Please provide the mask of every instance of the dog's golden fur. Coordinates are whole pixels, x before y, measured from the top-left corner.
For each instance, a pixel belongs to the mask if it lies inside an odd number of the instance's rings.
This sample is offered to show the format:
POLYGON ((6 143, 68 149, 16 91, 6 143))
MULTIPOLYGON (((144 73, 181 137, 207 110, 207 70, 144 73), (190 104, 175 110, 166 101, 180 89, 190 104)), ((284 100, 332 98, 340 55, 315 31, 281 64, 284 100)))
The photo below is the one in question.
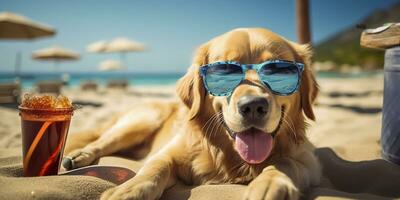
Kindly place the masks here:
POLYGON ((291 42, 267 30, 259 28, 249 28, 247 29, 236 29, 213 39, 200 47, 196 53, 192 65, 186 74, 177 82, 177 91, 180 101, 168 102, 151 102, 129 111, 117 117, 99 129, 79 134, 71 134, 66 150, 74 163, 74 167, 89 165, 99 157, 111 154, 137 145, 135 158, 146 158, 146 163, 134 178, 121 185, 107 191, 102 195, 102 199, 158 199, 165 189, 175 184, 178 179, 188 184, 219 184, 230 183, 249 184, 247 191, 243 196, 247 199, 298 199, 301 191, 312 185, 318 184, 320 177, 319 165, 313 153, 313 148, 305 136, 306 118, 315 119, 312 106, 318 91, 317 84, 309 67, 311 54, 309 47, 291 42), (248 71, 244 81, 235 89, 228 103, 227 97, 215 97, 208 94, 204 87, 199 71, 199 66, 217 61, 229 60, 244 63, 259 63, 272 59, 282 59, 305 63, 305 69, 302 75, 301 84, 298 92, 288 96, 273 95, 259 80, 254 71, 248 71), (278 128, 271 154, 266 160, 258 164, 249 164, 243 161, 234 148, 234 142, 221 121, 225 120, 228 127, 238 130, 244 125, 238 121, 236 103, 239 97, 250 94, 267 98, 271 105, 268 119, 262 126, 266 133, 278 128), (280 117, 284 121, 279 125, 280 117))

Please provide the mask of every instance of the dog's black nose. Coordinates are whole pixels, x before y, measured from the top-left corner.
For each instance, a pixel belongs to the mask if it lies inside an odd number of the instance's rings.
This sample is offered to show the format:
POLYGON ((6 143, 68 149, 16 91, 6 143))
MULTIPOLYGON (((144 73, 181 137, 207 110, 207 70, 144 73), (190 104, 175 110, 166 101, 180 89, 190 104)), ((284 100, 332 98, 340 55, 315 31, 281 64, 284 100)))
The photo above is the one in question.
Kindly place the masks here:
POLYGON ((267 114, 269 105, 268 101, 266 98, 254 96, 244 96, 239 99, 239 100, 237 104, 239 113, 245 118, 249 120, 259 120, 261 119, 267 114))

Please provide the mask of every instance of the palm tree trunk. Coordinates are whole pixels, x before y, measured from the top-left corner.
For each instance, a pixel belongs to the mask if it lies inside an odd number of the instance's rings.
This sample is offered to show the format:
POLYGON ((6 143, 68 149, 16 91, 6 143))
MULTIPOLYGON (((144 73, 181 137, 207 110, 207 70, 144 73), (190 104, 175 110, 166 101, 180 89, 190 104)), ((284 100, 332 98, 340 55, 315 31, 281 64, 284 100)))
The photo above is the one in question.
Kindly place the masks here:
POLYGON ((309 1, 307 0, 296 0, 296 22, 297 28, 298 42, 302 44, 311 43, 310 23, 309 14, 309 1))

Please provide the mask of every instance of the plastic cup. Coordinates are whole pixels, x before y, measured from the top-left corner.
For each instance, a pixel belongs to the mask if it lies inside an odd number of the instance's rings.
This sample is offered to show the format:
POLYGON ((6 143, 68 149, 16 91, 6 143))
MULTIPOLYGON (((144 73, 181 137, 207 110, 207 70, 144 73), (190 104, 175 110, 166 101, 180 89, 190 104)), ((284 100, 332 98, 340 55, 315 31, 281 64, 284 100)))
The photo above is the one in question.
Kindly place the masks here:
POLYGON ((19 107, 21 122, 22 134, 23 160, 24 176, 40 176, 57 175, 59 170, 62 156, 71 118, 73 113, 73 108, 57 108, 39 109, 23 107, 19 107))

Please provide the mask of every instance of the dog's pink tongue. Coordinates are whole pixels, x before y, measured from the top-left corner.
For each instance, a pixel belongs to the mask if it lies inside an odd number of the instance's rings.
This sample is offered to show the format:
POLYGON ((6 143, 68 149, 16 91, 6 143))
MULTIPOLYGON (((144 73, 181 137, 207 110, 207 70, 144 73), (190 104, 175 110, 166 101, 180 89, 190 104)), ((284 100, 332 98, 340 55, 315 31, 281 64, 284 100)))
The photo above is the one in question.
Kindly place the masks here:
POLYGON ((269 155, 272 149, 273 143, 273 139, 271 135, 263 132, 259 130, 251 129, 252 130, 245 131, 237 134, 235 142, 236 149, 243 160, 244 160, 248 163, 253 164, 257 164, 263 162, 269 155))

